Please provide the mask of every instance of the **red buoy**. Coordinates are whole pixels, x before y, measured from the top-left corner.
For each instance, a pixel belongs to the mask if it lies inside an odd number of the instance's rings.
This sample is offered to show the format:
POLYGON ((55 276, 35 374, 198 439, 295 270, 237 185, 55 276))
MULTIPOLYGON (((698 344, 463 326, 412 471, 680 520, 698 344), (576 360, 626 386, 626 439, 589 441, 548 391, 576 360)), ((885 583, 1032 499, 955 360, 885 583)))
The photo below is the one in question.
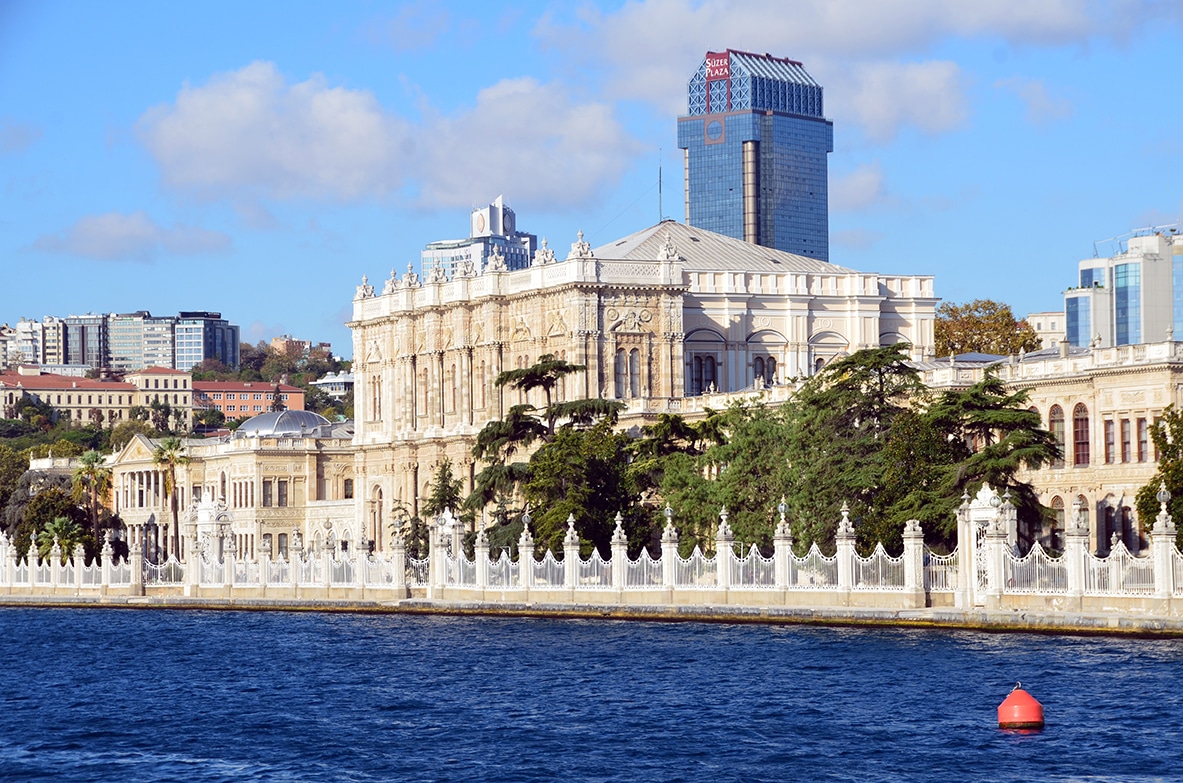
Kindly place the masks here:
POLYGON ((1044 725, 1044 712, 1041 703, 1023 689, 1020 681, 1014 688, 1004 701, 998 706, 998 717, 999 727, 1005 729, 1042 729, 1044 725))

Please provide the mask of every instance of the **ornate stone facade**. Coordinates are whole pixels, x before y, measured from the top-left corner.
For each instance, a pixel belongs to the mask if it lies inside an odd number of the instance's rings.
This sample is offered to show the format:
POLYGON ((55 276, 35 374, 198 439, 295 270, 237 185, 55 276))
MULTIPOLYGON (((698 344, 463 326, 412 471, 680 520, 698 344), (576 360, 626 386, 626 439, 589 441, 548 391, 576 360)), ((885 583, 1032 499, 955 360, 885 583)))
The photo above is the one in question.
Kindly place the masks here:
POLYGON ((354 342, 356 474, 362 479, 368 529, 375 531, 386 525, 395 502, 414 514, 437 465, 447 457, 469 490, 476 471, 470 449, 479 428, 521 402, 545 405, 541 392, 531 400, 493 385, 501 371, 529 366, 548 352, 587 369, 564 380, 557 391, 558 399, 604 397, 630 404, 621 424, 628 427, 662 411, 681 412, 684 398, 776 384, 810 374, 831 359, 863 348, 908 341, 917 359, 931 354, 935 300, 932 277, 891 277, 862 273, 667 221, 593 250, 581 234, 564 261, 543 244, 530 268, 510 272, 492 263, 482 276, 390 282, 379 297, 365 281, 358 289, 351 326, 354 342))
MULTIPOLYGON (((1158 459, 1148 429, 1168 405, 1183 403, 1183 343, 1171 342, 1103 348, 1056 348, 996 362, 1000 376, 1010 388, 1027 390, 1031 407, 1041 415, 1044 424, 1062 444, 1063 457, 1058 463, 1021 476, 1036 487, 1042 503, 1056 513, 1054 529, 1046 526, 1040 538, 1043 545, 1063 549, 1066 522, 1073 514, 1073 502, 1079 498, 1089 534, 1088 551, 1105 555, 1115 534, 1133 553, 1147 547, 1147 523, 1136 518, 1135 493, 1155 475, 1158 459)), ((979 380, 989 362, 968 363, 941 361, 925 365, 925 383, 934 388, 963 388, 979 380)))

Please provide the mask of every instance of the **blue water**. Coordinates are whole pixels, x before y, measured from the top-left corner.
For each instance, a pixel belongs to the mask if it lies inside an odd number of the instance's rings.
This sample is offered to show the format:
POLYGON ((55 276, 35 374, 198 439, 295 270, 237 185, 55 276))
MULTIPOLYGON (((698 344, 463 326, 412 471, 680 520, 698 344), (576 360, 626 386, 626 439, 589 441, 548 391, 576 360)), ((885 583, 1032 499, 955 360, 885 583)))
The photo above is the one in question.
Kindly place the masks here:
POLYGON ((0 780, 82 781, 748 781, 1183 780, 1183 642, 911 630, 433 617, 174 611, 0 609, 0 780), (1045 706, 1049 727, 1040 734, 1016 735, 996 729, 996 708, 1018 678, 1045 706))

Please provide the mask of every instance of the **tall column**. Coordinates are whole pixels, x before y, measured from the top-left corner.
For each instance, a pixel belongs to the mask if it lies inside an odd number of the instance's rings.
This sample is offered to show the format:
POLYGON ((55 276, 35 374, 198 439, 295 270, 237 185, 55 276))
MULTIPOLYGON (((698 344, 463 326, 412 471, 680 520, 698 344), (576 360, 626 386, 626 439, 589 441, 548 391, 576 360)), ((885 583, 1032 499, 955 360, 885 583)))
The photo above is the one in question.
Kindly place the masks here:
POLYGON ((923 533, 919 520, 906 520, 903 534, 904 560, 904 584, 905 602, 908 608, 923 608, 926 604, 926 592, 924 582, 924 542, 923 533))
POLYGON ((474 546, 475 574, 476 587, 483 591, 488 587, 489 555, 489 541, 485 529, 482 525, 477 532, 474 546))
POLYGON ((1073 513, 1065 533, 1065 547, 1063 556, 1066 570, 1067 592, 1066 596, 1072 610, 1080 610, 1085 584, 1084 574, 1086 561, 1089 532, 1083 518, 1083 504, 1078 497, 1073 503, 1073 513))
POLYGON ((302 535, 299 529, 295 528, 293 531, 288 555, 289 573, 289 577, 294 595, 298 597, 301 580, 301 575, 303 560, 303 542, 302 535))
POLYGON ((619 591, 624 590, 628 565, 627 546, 627 537, 623 528, 622 514, 618 511, 615 517, 615 528, 611 540, 611 576, 613 588, 619 591))
POLYGON ((535 562, 534 553, 534 540, 530 531, 531 518, 527 510, 522 516, 523 528, 518 543, 519 585, 528 592, 533 582, 533 567, 535 562))
POLYGON ((790 561, 792 554, 793 539, 790 526, 786 518, 787 505, 783 496, 778 506, 780 518, 775 530, 774 539, 774 584, 781 589, 786 589, 792 584, 791 577, 790 561))
POLYGON ((80 594, 83 586, 83 570, 85 566, 85 550, 82 544, 76 544, 73 554, 74 578, 75 582, 74 586, 76 594, 80 594))
POLYGON ((143 566, 144 562, 143 551, 143 525, 138 525, 129 526, 129 534, 132 539, 129 546, 130 588, 131 595, 144 595, 143 582, 143 566))
POLYGON ((844 604, 850 604, 850 593, 854 586, 854 576, 853 561, 855 553, 855 535, 852 524, 849 519, 849 505, 844 501, 841 511, 841 519, 838 524, 836 535, 837 574, 839 590, 844 604))
POLYGON ((987 580, 986 599, 986 608, 992 610, 997 610, 1001 608, 1002 595, 1004 591, 1005 573, 1005 563, 1007 535, 1001 515, 999 515, 990 522, 985 538, 987 580))
POLYGON ((1174 593, 1174 567, 1176 526, 1166 509, 1171 497, 1163 482, 1157 495, 1160 505, 1160 510, 1155 520, 1152 537, 1156 594, 1157 598, 1170 601, 1174 593))
POLYGON ((225 535, 223 565, 223 582, 229 596, 235 584, 237 555, 237 550, 235 542, 235 535, 228 531, 225 535))
POLYGON ((678 546, 678 535, 672 523, 673 509, 667 504, 664 510, 666 521, 661 540, 661 548, 662 586, 670 592, 672 601, 672 592, 676 585, 676 562, 678 546))
POLYGON ((575 530, 575 520, 573 514, 569 514, 567 521, 567 529, 564 539, 564 586, 569 590, 573 591, 578 582, 579 570, 579 538, 575 530))
POLYGON ((734 537, 728 522, 728 511, 724 506, 719 513, 720 521, 716 535, 716 561, 717 583, 718 588, 725 593, 729 590, 731 583, 731 565, 734 558, 734 554, 732 545, 734 537))
POLYGON ((392 584, 397 593, 399 598, 404 597, 407 582, 406 577, 406 556, 405 541, 400 533, 396 533, 392 542, 391 565, 393 573, 392 584))

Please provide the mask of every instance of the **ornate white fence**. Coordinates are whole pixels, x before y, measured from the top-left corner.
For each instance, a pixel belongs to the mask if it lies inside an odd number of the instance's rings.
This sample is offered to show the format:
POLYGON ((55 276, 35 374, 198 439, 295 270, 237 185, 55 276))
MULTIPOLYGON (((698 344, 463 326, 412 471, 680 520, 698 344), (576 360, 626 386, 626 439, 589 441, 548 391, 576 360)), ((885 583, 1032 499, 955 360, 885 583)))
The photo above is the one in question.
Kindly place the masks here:
POLYGON ((854 532, 845 512, 837 532, 835 552, 827 555, 815 543, 802 555, 796 554, 784 520, 777 528, 770 554, 753 544, 736 544, 722 512, 713 555, 696 548, 686 557, 679 556, 677 531, 668 519, 659 554, 643 548, 634 560, 628 557, 626 537, 619 519, 607 554, 594 549, 583 559, 572 517, 560 552, 547 550, 538 558, 528 526, 519 543, 517 559, 502 548, 493 559, 483 530, 478 533, 473 558, 459 551, 457 530, 441 524, 430 539, 427 558, 411 558, 399 539, 390 552, 349 554, 332 547, 307 552, 297 545, 286 558, 238 559, 230 545, 222 558, 208 547, 185 562, 172 557, 161 563, 148 563, 136 547, 128 560, 115 560, 107 543, 100 559, 87 563, 80 548, 68 557, 56 545, 44 560, 32 548, 22 554, 0 533, 0 592, 52 593, 120 590, 132 594, 190 592, 215 587, 219 596, 233 595, 226 590, 290 591, 305 588, 332 592, 332 597, 349 597, 350 591, 388 590, 391 597, 405 597, 425 588, 428 597, 491 599, 485 590, 502 591, 505 600, 532 600, 531 594, 553 600, 760 603, 783 601, 808 605, 812 592, 820 604, 858 604, 870 606, 1039 606, 1031 597, 1057 598, 1054 606, 1083 606, 1060 598, 1104 597, 1091 606, 1113 606, 1111 598, 1131 599, 1127 606, 1160 612, 1151 601, 1183 595, 1183 555, 1174 546, 1170 519, 1161 517, 1149 556, 1136 556, 1118 541, 1104 558, 1082 549, 1088 534, 1078 525, 1066 533, 1065 554, 1052 556, 1038 544, 1022 555, 1008 544, 1003 526, 993 523, 1005 516, 1005 503, 998 517, 965 547, 945 556, 926 549, 919 525, 910 521, 904 532, 904 553, 893 557, 880 543, 866 557, 856 552, 854 532), (635 597, 639 591, 660 591, 660 596, 635 597))

